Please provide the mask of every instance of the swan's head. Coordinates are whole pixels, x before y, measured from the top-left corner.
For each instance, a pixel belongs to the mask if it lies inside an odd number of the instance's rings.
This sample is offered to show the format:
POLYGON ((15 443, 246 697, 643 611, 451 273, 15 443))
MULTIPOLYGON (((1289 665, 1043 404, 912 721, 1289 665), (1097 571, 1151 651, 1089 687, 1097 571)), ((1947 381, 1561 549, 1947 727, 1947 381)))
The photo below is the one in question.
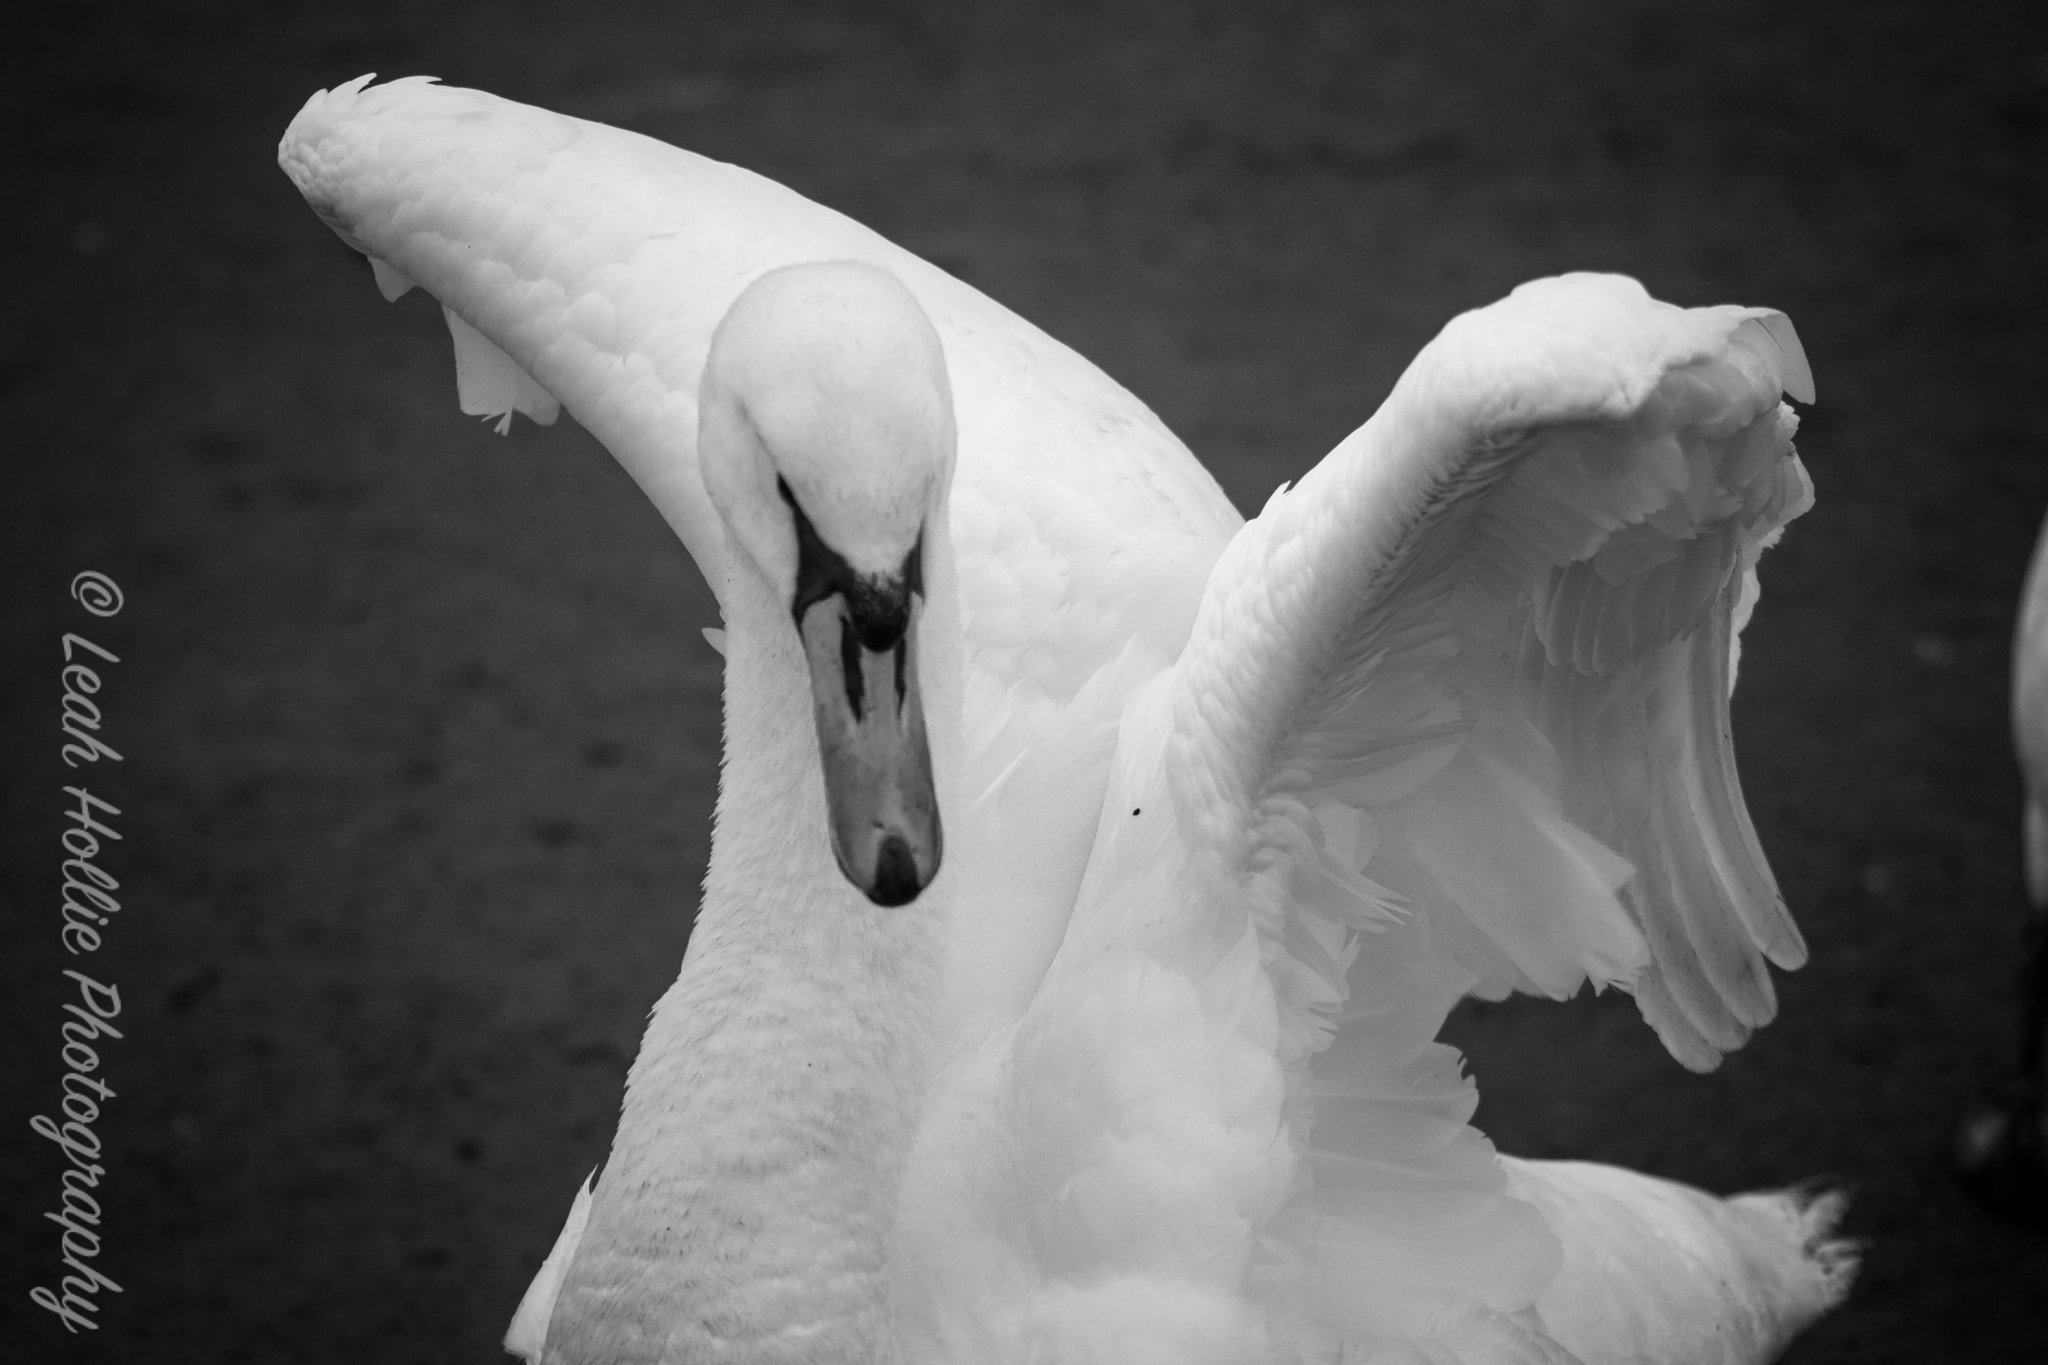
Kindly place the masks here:
POLYGON ((738 547, 789 610, 808 668, 834 855, 843 873, 877 905, 902 905, 916 898, 937 872, 943 844, 919 689, 917 636, 924 603, 926 531, 942 519, 956 441, 950 389, 939 338, 918 303, 892 275, 864 264, 833 262, 781 268, 758 278, 739 296, 714 332, 700 388, 700 466, 707 489, 738 547))

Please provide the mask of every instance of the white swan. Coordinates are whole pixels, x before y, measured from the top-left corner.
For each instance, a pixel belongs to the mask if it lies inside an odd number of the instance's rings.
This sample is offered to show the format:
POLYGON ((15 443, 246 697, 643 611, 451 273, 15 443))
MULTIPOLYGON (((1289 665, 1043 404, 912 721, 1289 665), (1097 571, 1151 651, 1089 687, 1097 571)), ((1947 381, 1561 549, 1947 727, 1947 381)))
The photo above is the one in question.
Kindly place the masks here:
POLYGON ((1996 1217, 2024 1226, 2048 1228, 2048 523, 2037 537, 2020 604, 2012 657, 2011 718, 2015 747, 2025 790, 2022 818, 2022 842, 2029 915, 2022 933, 2017 1064, 1994 1100, 1969 1112, 1957 1134, 1953 1158, 1964 1189, 1996 1217))
POLYGON ((2023 819, 2024 862, 2027 892, 2032 911, 2023 955, 2020 1076, 2034 1104, 2032 1119, 2036 1129, 2032 1159, 2043 1167, 2043 1177, 2034 1192, 2037 1222, 2048 1219, 2048 1058, 2048 523, 2043 523, 2025 583, 2014 647, 2012 671, 2012 724, 2026 791, 2023 819))
POLYGON ((1611 276, 1544 281, 1446 328, 1368 424, 1246 527, 1148 412, 1083 362, 954 280, 777 186, 636 136, 412 80, 316 95, 287 132, 280 160, 321 216, 374 260, 388 295, 420 281, 451 310, 466 410, 575 411, 641 481, 717 587, 727 623, 728 752, 705 902, 682 975, 649 1027, 612 1157, 531 1290, 511 1344, 551 1360, 1764 1360, 1845 1290, 1852 1257, 1825 1236, 1835 1205, 1776 1194, 1727 1201, 1611 1168, 1504 1160, 1466 1123, 1477 1097, 1435 1029, 1460 994, 1626 983, 1679 1059, 1706 1067, 1774 1010, 1766 967, 1803 957, 1744 813, 1725 729, 1735 633, 1754 596, 1754 559, 1808 497, 1778 393, 1812 394, 1790 324, 1763 309, 1673 310, 1611 276), (905 583, 919 543, 926 594, 913 634, 944 853, 936 878, 907 906, 870 905, 881 862, 929 876, 911 820, 850 853, 816 678, 880 692, 892 669, 856 649, 830 673, 841 603, 905 583), (839 587, 803 602, 802 509, 839 587), (942 395, 950 380, 959 437, 949 500, 942 395), (832 258, 884 265, 909 292, 856 265, 768 270, 832 258))

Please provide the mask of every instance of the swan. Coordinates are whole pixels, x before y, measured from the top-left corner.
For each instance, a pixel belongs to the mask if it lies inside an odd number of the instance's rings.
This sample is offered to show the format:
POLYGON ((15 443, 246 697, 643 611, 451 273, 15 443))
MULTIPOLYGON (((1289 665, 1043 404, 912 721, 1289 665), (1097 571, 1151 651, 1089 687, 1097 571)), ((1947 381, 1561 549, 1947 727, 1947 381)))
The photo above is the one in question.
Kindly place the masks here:
POLYGON ((1811 401, 1813 384, 1789 321, 1763 308, 1674 309, 1618 276, 1540 280, 1445 327, 1368 423, 1246 524, 1155 417, 1084 361, 935 268, 769 182, 633 135, 415 78, 372 87, 366 78, 314 96, 285 133, 279 161, 320 217, 368 257, 387 298, 421 284, 445 306, 465 411, 548 420, 567 405, 639 481, 714 585, 725 627, 727 748, 703 907, 676 984, 655 1008, 603 1175, 582 1190, 506 1344, 540 1360, 1213 1361, 1746 1361, 1767 1359, 1847 1291, 1854 1249, 1830 1235, 1840 1200, 1785 1192, 1724 1199, 1616 1168, 1504 1158, 1469 1123, 1477 1093, 1437 1028, 1462 995, 1623 986, 1679 1061, 1705 1069, 1773 1014, 1769 965, 1804 958, 1741 801, 1726 711, 1761 552, 1812 500, 1781 394, 1811 401))
POLYGON ((2022 595, 2012 653, 2011 723, 2025 790, 2022 820, 2022 843, 2029 914, 2023 936, 2019 977, 2021 1001, 2015 1069, 1998 1100, 1967 1115, 1956 1137, 1954 1161, 1965 1190, 1995 1216, 2025 1226, 2048 1227, 2048 524, 2044 524, 2035 546, 2022 595))

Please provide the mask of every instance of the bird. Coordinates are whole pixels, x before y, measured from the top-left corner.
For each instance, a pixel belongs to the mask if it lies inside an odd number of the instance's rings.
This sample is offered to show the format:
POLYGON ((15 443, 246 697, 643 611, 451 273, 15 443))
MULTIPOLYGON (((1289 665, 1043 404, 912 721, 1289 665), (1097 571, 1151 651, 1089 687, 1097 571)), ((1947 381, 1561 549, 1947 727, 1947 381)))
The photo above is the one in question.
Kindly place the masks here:
POLYGON ((2048 1230, 2048 524, 2043 524, 2026 577, 2014 637, 2011 664, 2011 726, 2025 789, 2021 834, 2028 912, 2023 924, 2018 978, 2020 1005, 2013 1069, 1994 1097, 1969 1112, 1958 1129, 1951 1154, 1954 1170, 1964 1190, 1997 1219, 2022 1227, 2048 1230))
POLYGON ((1806 956, 1742 802, 1727 714, 1761 554, 1813 500, 1791 440, 1813 380, 1790 320, 1768 308, 1668 306, 1623 276, 1561 275, 1450 321, 1361 428, 1247 522, 1151 412, 1082 358, 939 269, 770 181, 634 134, 432 82, 363 78, 313 96, 284 134, 279 163, 324 222, 369 259, 387 298, 424 286, 445 308, 464 411, 501 421, 569 409, 635 477, 711 582, 722 615, 728 725, 709 872, 680 975, 651 1015, 614 1142, 516 1313, 507 1349, 539 1361, 1760 1361, 1845 1297, 1856 1268, 1837 1193, 1800 1189, 1723 1198, 1613 1167, 1504 1157, 1473 1126, 1475 1083, 1436 1032, 1459 998, 1623 988, 1680 1063, 1707 1070, 1776 1011, 1770 972, 1806 956))

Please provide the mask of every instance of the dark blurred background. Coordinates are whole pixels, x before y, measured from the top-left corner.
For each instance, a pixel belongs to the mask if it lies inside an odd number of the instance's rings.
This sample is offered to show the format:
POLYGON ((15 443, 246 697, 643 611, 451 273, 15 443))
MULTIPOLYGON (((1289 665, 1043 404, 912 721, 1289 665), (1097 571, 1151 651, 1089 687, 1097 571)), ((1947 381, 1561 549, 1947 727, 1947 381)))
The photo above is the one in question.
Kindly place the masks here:
POLYGON ((1250 510, 1368 415, 1412 353, 1453 313, 1565 268, 1625 270, 1670 301, 1770 303, 1796 319, 1820 385, 1799 437, 1820 502, 1769 558, 1735 711, 1748 799, 1814 958, 1782 983, 1781 1019, 1712 1077, 1682 1072, 1621 999, 1476 1008, 1453 1021, 1486 1093, 1480 1121, 1509 1152, 1612 1160, 1724 1192, 1824 1175, 1848 1186, 1869 1256, 1854 1300, 1795 1349, 1799 1363, 2017 1358, 2048 1343, 2048 1242, 2001 1228, 1959 1198, 1942 1165, 1953 1121, 2006 1068, 2021 895, 2005 690, 2013 603, 2048 492, 2048 45, 2033 5, 1536 3, 1361 5, 764 0, 748 3, 61 4, 7 38, 0 313, 4 585, 6 967, 0 1070, 11 1081, 0 1175, 0 1312, 12 1361, 486 1362, 582 1177, 604 1154, 641 1020, 679 961, 706 852, 719 728, 711 601, 686 556, 600 448, 572 423, 498 436, 457 411, 446 331, 423 295, 390 306, 274 167, 274 143, 308 94, 365 72, 424 73, 646 132, 767 173, 928 255, 1087 354, 1158 410, 1250 510), (104 1115, 103 1330, 72 1340, 26 1294, 57 1279, 58 1151, 25 1126, 57 1105, 65 957, 58 944, 60 642, 71 629, 119 655, 98 697, 119 762, 86 774, 116 806, 123 908, 90 967, 122 991, 104 1115), (119 580, 126 609, 97 622, 66 591, 88 567, 119 580))

